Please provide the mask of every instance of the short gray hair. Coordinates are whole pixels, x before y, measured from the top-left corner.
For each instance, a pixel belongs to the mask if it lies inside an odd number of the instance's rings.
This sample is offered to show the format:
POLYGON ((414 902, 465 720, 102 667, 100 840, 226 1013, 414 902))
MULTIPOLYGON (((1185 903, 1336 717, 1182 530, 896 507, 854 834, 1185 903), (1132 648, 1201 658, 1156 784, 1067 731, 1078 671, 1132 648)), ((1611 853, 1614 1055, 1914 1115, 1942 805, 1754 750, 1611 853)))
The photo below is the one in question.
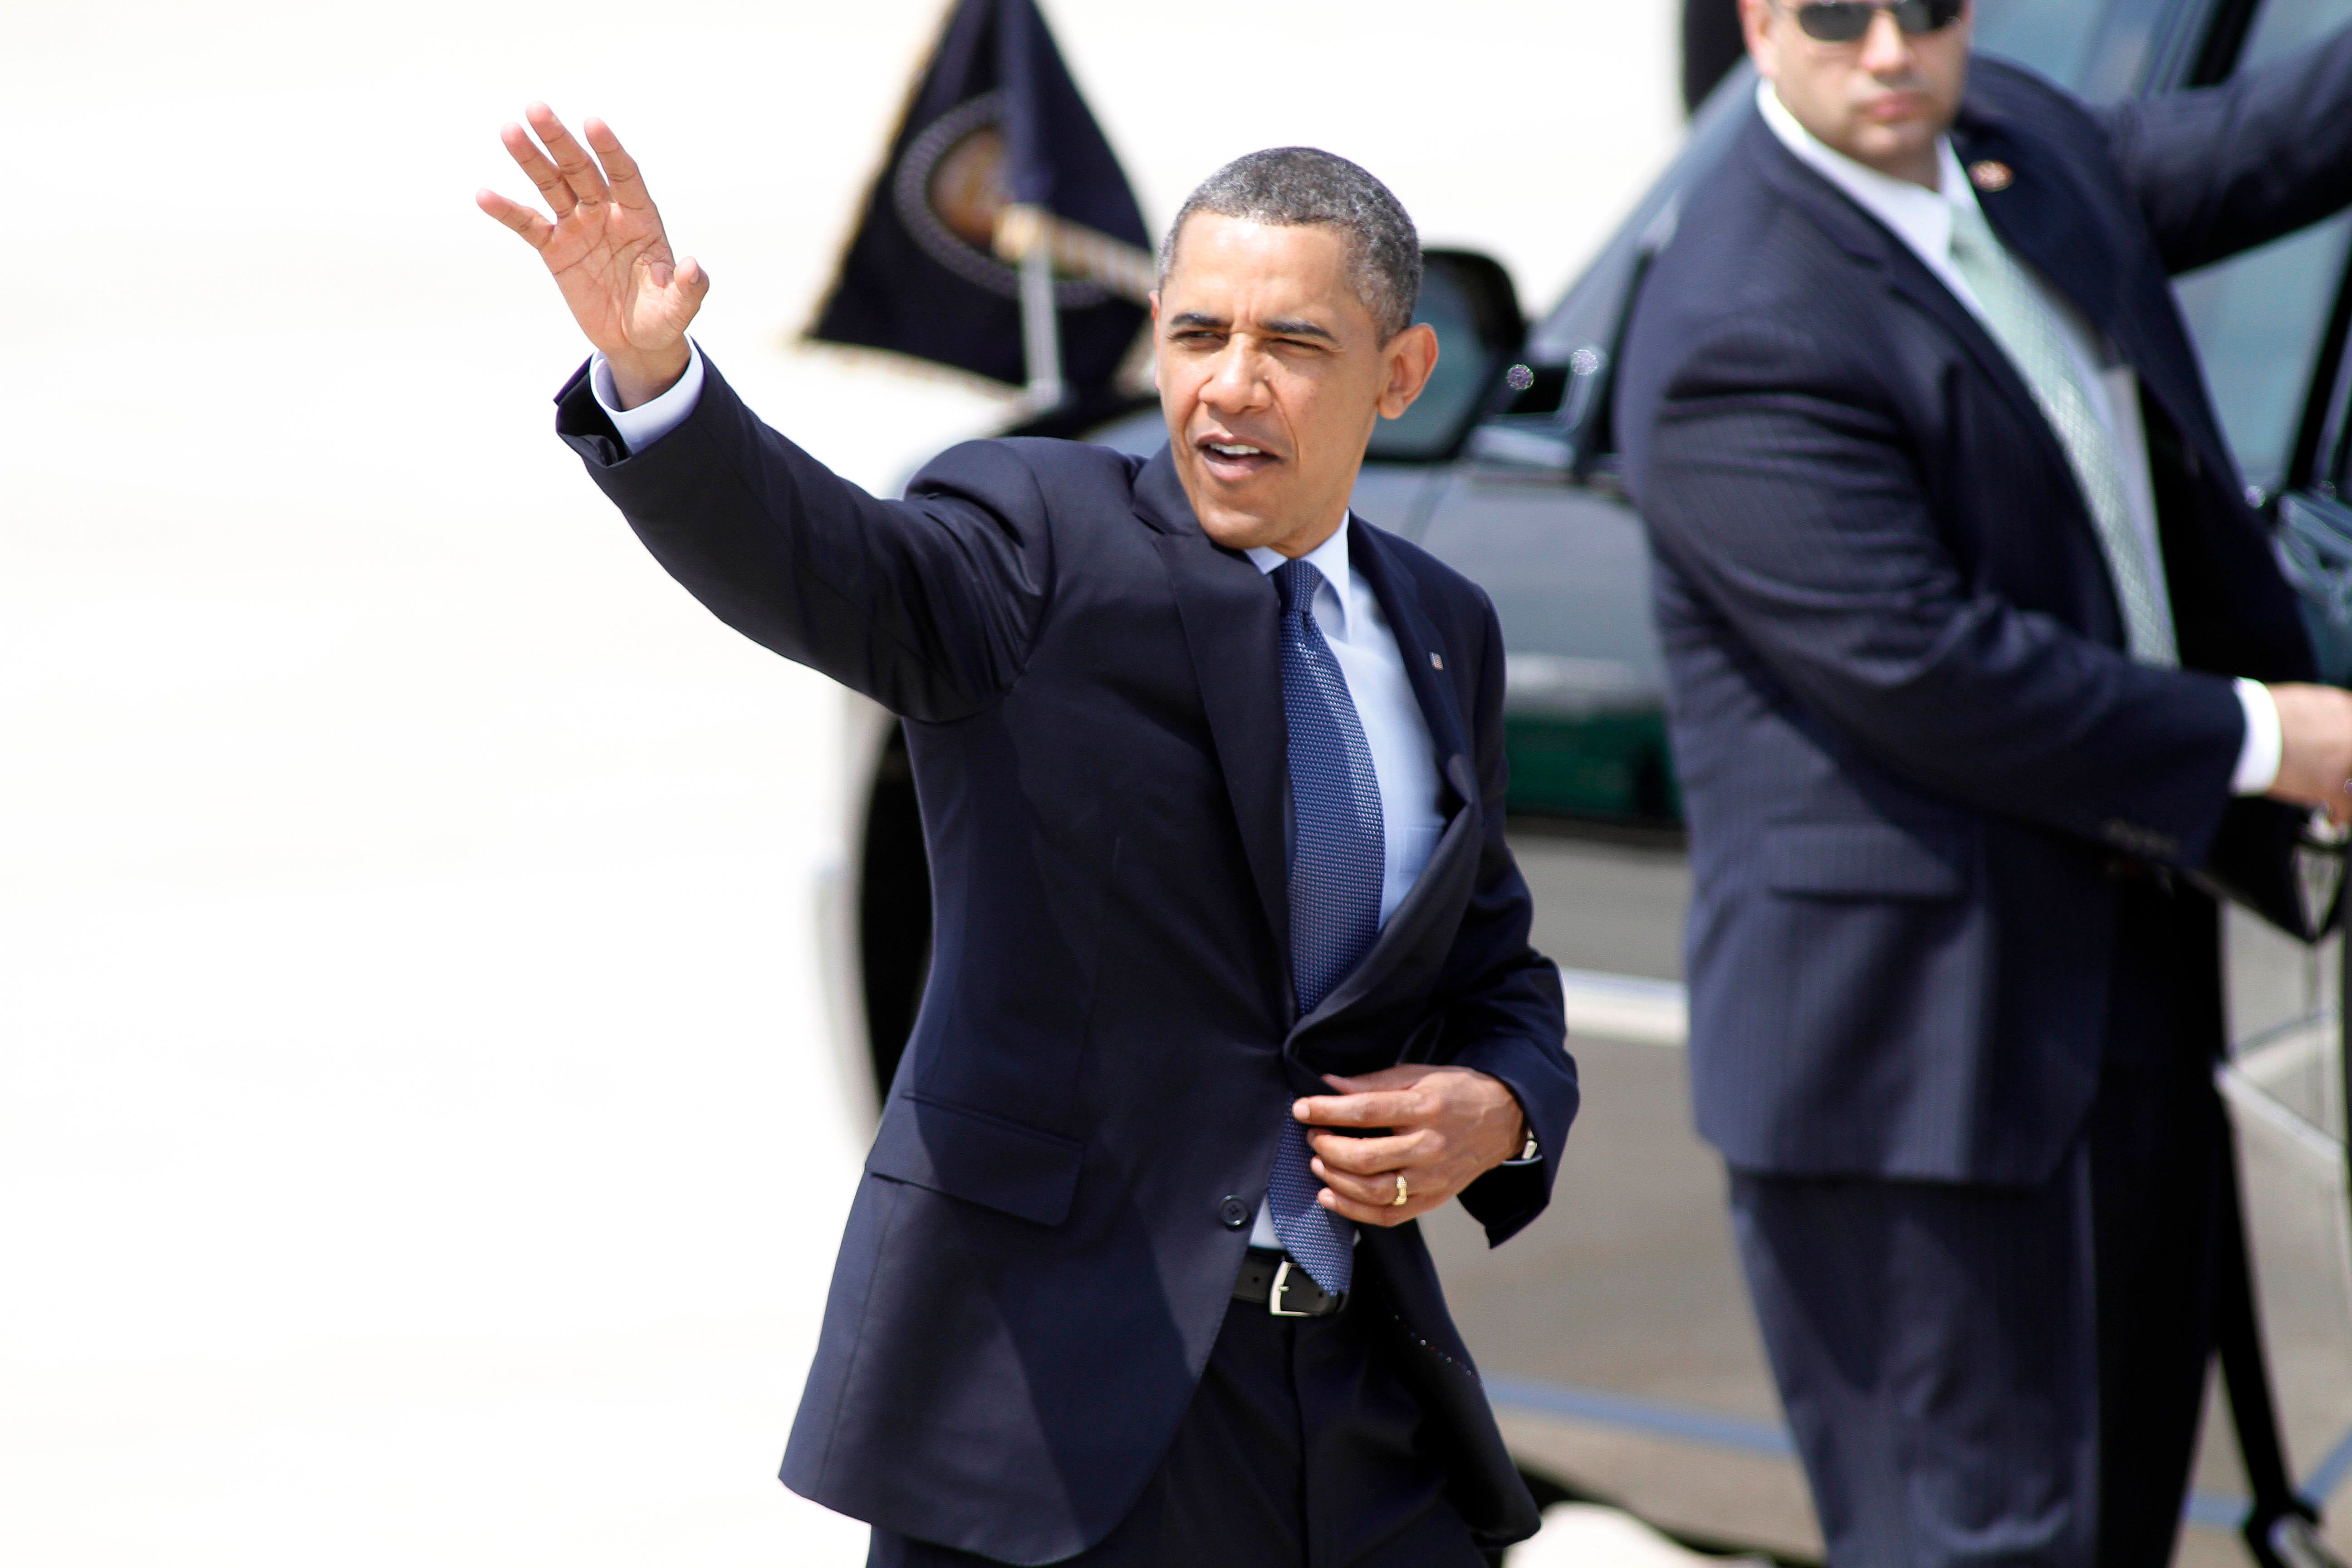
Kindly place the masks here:
POLYGON ((1162 286, 1172 268, 1180 233, 1193 216, 1203 213, 1283 226, 1320 226, 1339 229, 1349 246, 1355 287, 1385 340, 1412 323, 1422 279, 1423 262, 1417 230, 1392 192, 1363 168, 1335 154, 1309 147, 1284 147, 1251 153, 1228 163, 1203 181, 1185 201, 1163 238, 1157 263, 1162 286))

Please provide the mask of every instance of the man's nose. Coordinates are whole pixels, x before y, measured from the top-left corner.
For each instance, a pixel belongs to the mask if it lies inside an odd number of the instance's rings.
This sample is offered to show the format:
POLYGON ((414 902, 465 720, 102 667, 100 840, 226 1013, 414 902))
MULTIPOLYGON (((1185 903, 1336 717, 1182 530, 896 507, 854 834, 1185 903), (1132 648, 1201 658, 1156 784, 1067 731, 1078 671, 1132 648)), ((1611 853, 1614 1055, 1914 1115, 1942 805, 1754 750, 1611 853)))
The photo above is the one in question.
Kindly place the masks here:
POLYGON ((1220 410, 1244 410, 1255 407, 1263 402, 1264 381, 1257 369, 1257 357, 1243 342, 1231 340, 1218 356, 1215 367, 1202 390, 1202 399, 1220 410))
POLYGON ((1910 68, 1913 51, 1910 39, 1901 30, 1891 9, 1879 8, 1872 16, 1863 39, 1861 67, 1874 75, 1892 75, 1903 73, 1910 68))

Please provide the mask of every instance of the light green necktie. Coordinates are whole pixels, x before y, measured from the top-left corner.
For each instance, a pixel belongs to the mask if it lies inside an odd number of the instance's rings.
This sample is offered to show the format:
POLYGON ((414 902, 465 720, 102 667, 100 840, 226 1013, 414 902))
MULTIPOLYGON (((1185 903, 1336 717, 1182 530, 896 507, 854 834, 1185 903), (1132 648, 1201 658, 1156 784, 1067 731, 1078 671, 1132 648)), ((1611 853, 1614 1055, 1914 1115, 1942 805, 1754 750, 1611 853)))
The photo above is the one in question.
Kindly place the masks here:
POLYGON ((1976 206, 1954 205, 1950 250, 1952 263, 1980 304, 1982 319, 2026 383, 2061 442, 2089 507, 2097 537, 2120 601, 2129 653, 2138 662, 2168 667, 2179 662, 2162 566, 2142 546, 2132 523, 2120 466, 2111 434, 2093 408, 2069 352, 2059 315, 2037 281, 1996 237, 1976 206))

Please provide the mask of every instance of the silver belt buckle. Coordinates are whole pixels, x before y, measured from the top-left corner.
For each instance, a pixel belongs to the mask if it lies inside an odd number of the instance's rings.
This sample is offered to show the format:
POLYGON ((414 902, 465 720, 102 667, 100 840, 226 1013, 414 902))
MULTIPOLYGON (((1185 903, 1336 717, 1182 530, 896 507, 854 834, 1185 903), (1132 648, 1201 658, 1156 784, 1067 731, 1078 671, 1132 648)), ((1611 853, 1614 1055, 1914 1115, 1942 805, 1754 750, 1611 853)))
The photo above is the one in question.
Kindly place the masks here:
POLYGON ((1268 1308, 1271 1316, 1290 1318, 1306 1318, 1311 1316, 1309 1312, 1286 1310, 1282 1303, 1287 1288, 1293 1261, 1286 1255, 1279 1263, 1269 1292, 1268 1308))

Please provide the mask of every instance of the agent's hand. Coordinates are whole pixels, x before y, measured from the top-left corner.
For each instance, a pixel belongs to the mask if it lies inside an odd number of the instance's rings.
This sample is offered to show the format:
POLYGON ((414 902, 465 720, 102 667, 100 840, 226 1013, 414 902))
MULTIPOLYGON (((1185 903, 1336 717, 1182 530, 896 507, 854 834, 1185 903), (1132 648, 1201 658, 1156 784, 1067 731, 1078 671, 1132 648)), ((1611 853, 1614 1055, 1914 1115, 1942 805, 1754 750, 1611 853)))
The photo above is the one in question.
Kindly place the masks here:
POLYGON ((1384 1136, 1360 1137, 1328 1131, 1310 1131, 1311 1168, 1327 1185, 1318 1199, 1324 1206, 1359 1224, 1390 1226, 1417 1217, 1448 1202, 1486 1172, 1518 1153, 1526 1137, 1523 1113, 1514 1095, 1500 1080, 1473 1068, 1409 1064, 1355 1078, 1326 1077, 1339 1094, 1298 1099, 1292 1114, 1309 1126, 1385 1129, 1384 1136), (1405 1179, 1406 1203, 1395 1204, 1400 1174, 1405 1179))
POLYGON ((2288 683, 2268 687, 2279 715, 2283 741, 2279 772, 2268 795, 2292 803, 2325 808, 2338 827, 2352 820, 2352 693, 2325 686, 2288 683))
POLYGON ((608 360, 623 407, 637 407, 674 384, 690 363, 686 332, 709 287, 709 277, 693 258, 676 259, 638 169, 607 125, 593 117, 583 125, 592 156, 545 104, 536 102, 525 111, 545 151, 518 123, 503 126, 500 138, 511 156, 539 189, 553 214, 553 221, 487 188, 477 193, 477 205, 538 249, 585 336, 608 360))

